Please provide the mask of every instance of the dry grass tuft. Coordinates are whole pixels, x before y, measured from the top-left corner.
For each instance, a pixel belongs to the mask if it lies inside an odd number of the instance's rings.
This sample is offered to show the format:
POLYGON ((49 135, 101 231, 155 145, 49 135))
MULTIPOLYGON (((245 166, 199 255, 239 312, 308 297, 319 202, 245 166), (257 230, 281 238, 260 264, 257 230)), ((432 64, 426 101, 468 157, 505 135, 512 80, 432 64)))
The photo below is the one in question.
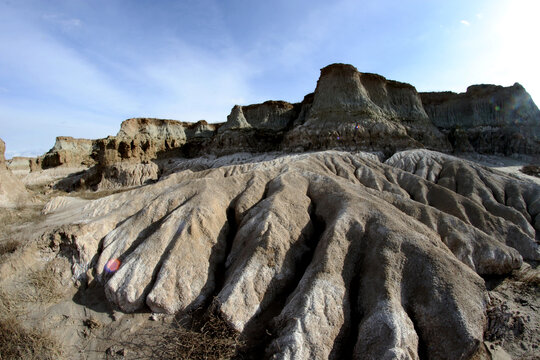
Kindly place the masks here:
POLYGON ((42 268, 38 270, 31 271, 28 276, 28 283, 33 289, 32 294, 29 294, 30 299, 29 300, 33 302, 49 303, 53 303, 63 298, 64 294, 64 289, 59 280, 61 276, 58 272, 55 261, 51 261, 42 268))
POLYGON ((58 359, 62 357, 62 351, 59 343, 52 338, 49 334, 33 329, 24 329, 15 318, 11 318, 0 319, 0 360, 15 359, 37 359, 41 360, 58 359))
POLYGON ((239 338, 240 335, 221 319, 213 314, 205 317, 201 324, 195 324, 188 328, 176 323, 162 327, 157 332, 155 328, 142 330, 134 342, 120 344, 127 349, 128 353, 136 358, 174 360, 222 360, 235 358, 241 350, 244 344, 239 338))
POLYGON ((524 165, 520 171, 526 174, 531 176, 540 177, 540 166, 534 165, 524 165))
POLYGON ((0 242, 0 256, 7 254, 10 254, 15 252, 19 246, 19 242, 15 240, 8 240, 0 242))

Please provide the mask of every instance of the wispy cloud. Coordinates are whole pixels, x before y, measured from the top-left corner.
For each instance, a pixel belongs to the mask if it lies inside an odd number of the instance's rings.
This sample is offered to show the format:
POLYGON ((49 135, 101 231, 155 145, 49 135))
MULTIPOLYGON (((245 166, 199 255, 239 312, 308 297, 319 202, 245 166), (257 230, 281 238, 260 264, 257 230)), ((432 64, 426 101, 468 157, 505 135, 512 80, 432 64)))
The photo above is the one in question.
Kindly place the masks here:
POLYGON ((49 13, 42 15, 42 17, 46 21, 60 25, 65 29, 76 28, 82 26, 82 22, 81 19, 69 17, 59 14, 53 14, 49 13))
POLYGON ((460 23, 466 26, 470 26, 471 25, 469 21, 465 20, 461 20, 460 23))
MULTIPOLYGON (((91 26, 82 33, 55 33, 53 26, 60 26, 62 30, 86 26, 80 19, 56 14, 36 15, 42 21, 28 22, 16 10, 0 16, 0 84, 9 86, 9 96, 0 97, 0 133, 11 149, 15 143, 27 153, 49 147, 57 135, 93 138, 114 135, 125 117, 148 116, 194 121, 205 119, 211 122, 223 122, 234 104, 244 102, 247 94, 252 94, 249 79, 253 72, 252 67, 234 48, 224 44, 217 52, 187 43, 173 36, 150 37, 143 32, 133 33, 135 20, 119 24, 117 28, 91 26), (105 42, 99 38, 86 41, 85 34, 95 31, 106 32, 105 42), (125 32, 138 37, 136 41, 124 41, 125 32), (46 132, 34 130, 44 128, 51 129, 46 132)), ((10 150, 13 156, 18 150, 10 150)))

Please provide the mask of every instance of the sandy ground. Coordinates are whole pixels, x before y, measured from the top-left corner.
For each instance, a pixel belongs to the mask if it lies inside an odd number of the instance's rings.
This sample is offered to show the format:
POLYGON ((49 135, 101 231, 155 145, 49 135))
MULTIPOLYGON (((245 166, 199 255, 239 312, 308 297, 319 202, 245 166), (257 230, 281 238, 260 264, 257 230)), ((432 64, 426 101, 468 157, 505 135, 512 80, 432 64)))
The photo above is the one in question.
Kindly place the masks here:
POLYGON ((521 172, 520 169, 524 166, 529 164, 540 166, 540 156, 517 155, 515 156, 506 157, 495 155, 473 154, 464 154, 457 157, 476 162, 482 165, 507 173, 512 175, 520 179, 534 182, 540 185, 540 178, 528 175, 521 172))

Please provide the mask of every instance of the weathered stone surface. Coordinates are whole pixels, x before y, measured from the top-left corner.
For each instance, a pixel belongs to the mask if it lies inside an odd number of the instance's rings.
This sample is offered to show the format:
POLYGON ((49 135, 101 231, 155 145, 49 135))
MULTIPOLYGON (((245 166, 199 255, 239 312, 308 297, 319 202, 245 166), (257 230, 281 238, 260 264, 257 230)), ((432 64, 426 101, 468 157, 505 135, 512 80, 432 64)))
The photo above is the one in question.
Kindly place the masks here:
POLYGON ((22 206, 30 200, 30 196, 25 187, 11 172, 8 168, 5 159, 5 142, 0 138, 0 207, 7 207, 22 206))
POLYGON ((70 166, 78 166, 83 165, 90 166, 96 163, 92 156, 94 148, 94 141, 86 139, 77 139, 70 137, 61 136, 56 138, 55 145, 39 160, 43 169, 65 165, 70 166))
POLYGON ((219 129, 220 133, 226 130, 251 128, 281 131, 286 129, 298 118, 300 110, 300 104, 292 104, 282 101, 267 101, 261 104, 255 104, 247 106, 243 106, 235 105, 227 118, 227 122, 219 129))
POLYGON ((360 73, 354 66, 342 64, 332 64, 322 69, 312 101, 305 115, 305 122, 291 130, 286 136, 284 145, 288 148, 311 149, 342 148, 346 149, 381 150, 391 154, 400 149, 424 147, 425 146, 445 151, 450 149, 446 139, 432 124, 424 110, 419 96, 414 87, 408 84, 388 80, 376 74, 360 73))
MULTIPOLYGON (((64 165, 79 166, 94 166, 75 187, 84 184, 97 189, 100 180, 107 180, 107 187, 127 183, 107 176, 119 173, 116 169, 131 164, 155 162, 159 169, 158 174, 166 170, 164 159, 182 157, 193 158, 208 154, 223 155, 245 152, 259 153, 279 151, 298 152, 329 149, 380 152, 388 157, 403 149, 426 148, 444 152, 529 153, 540 154, 540 113, 525 90, 518 84, 508 88, 491 85, 472 85, 465 94, 443 93, 418 93, 412 85, 386 79, 379 75, 359 72, 353 65, 333 64, 322 69, 315 91, 307 95, 301 103, 292 104, 282 101, 271 101, 246 106, 234 105, 225 123, 209 124, 203 120, 195 123, 149 118, 135 118, 124 121, 117 135, 91 142, 68 138, 58 138, 54 148, 36 163, 45 167, 64 165)), ((136 170, 133 175, 140 177, 136 170)))
POLYGON ((470 85, 465 93, 442 92, 420 93, 423 105, 427 113, 437 127, 448 129, 458 126, 462 128, 472 128, 480 126, 494 126, 521 125, 525 124, 537 126, 540 118, 540 112, 527 92, 520 84, 517 83, 509 87, 493 85, 470 85))
POLYGON ((235 105, 231 111, 231 112, 227 117, 227 121, 217 132, 221 133, 227 130, 232 130, 250 128, 251 126, 247 121, 244 114, 241 106, 235 105))
POLYGON ((7 167, 11 170, 13 174, 21 176, 29 173, 32 171, 40 170, 40 167, 37 162, 37 158, 27 157, 20 157, 16 156, 6 162, 7 163, 7 167))
POLYGON ((430 118, 437 127, 449 133, 449 137, 456 151, 469 151, 473 150, 485 153, 540 153, 540 112, 530 96, 520 84, 516 83, 512 86, 506 87, 491 85, 478 85, 470 86, 465 93, 458 94, 450 92, 421 93, 422 102, 425 109, 430 118))
POLYGON ((521 266, 523 258, 540 261, 540 252, 536 240, 540 222, 540 190, 538 185, 520 182, 510 177, 443 154, 417 150, 396 154, 384 164, 371 154, 332 151, 254 159, 244 156, 191 160, 183 169, 181 161, 169 165, 177 167, 156 183, 93 201, 62 198, 52 200, 45 208, 49 224, 62 224, 54 236, 77 249, 74 268, 81 275, 92 266, 109 300, 128 313, 148 306, 154 312, 184 313, 199 307, 210 307, 237 330, 265 349, 267 357, 277 359, 393 358, 416 359, 420 356, 445 359, 470 358, 482 341, 486 322, 486 290, 481 275, 506 274, 521 266))

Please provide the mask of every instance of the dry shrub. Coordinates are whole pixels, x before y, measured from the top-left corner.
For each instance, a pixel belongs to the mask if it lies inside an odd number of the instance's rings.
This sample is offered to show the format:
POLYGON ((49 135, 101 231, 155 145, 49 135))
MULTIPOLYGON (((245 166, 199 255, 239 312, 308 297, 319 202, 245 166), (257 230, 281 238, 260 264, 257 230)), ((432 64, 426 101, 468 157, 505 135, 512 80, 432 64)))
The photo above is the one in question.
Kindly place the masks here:
POLYGON ((14 252, 18 248, 19 244, 19 242, 15 240, 8 240, 0 242, 0 256, 1 256, 5 254, 10 254, 14 252))
POLYGON ((15 209, 5 208, 0 211, 0 239, 9 239, 13 235, 20 235, 21 230, 21 226, 36 224, 44 219, 44 215, 41 214, 42 205, 31 205, 33 206, 28 206, 21 209, 15 209))
POLYGON ((60 345, 47 333, 33 329, 26 329, 22 327, 16 319, 10 317, 8 318, 0 319, 0 360, 17 359, 35 359, 44 360, 61 358, 62 352, 60 345))
POLYGON ((522 172, 528 175, 533 176, 540 177, 540 166, 534 165, 526 165, 522 167, 521 172, 522 172))
POLYGON ((176 323, 161 328, 157 331, 153 328, 144 330, 133 338, 137 339, 130 343, 120 344, 128 348, 128 354, 135 358, 177 360, 222 360, 235 358, 243 346, 243 342, 239 339, 240 335, 219 317, 212 314, 204 317, 204 322, 192 325, 188 328, 176 323))
POLYGON ((28 282, 33 291, 28 294, 29 298, 28 300, 32 302, 51 303, 55 302, 63 298, 64 294, 64 288, 60 282, 61 274, 59 274, 58 265, 54 260, 46 264, 43 268, 31 271, 28 276, 28 282))
POLYGON ((36 270, 32 270, 25 276, 19 280, 3 284, 0 288, 0 315, 11 313, 23 313, 28 306, 32 306, 36 303, 54 303, 63 298, 65 294, 65 288, 59 280, 60 276, 57 272, 55 260, 46 264, 43 268, 36 270))

